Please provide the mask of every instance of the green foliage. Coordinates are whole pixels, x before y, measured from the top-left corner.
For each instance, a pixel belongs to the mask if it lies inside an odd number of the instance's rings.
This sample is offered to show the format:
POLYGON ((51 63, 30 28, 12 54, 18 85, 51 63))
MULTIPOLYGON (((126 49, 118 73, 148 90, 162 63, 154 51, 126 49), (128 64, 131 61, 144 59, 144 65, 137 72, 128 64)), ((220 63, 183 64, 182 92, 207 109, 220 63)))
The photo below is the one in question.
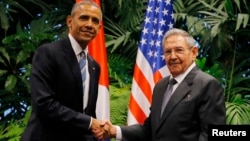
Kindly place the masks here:
POLYGON ((25 7, 18 3, 13 0, 2 0, 0 3, 0 14, 1 28, 3 28, 7 33, 7 31, 10 27, 9 22, 9 20, 13 20, 13 19, 10 14, 6 14, 6 13, 10 13, 12 12, 16 13, 17 12, 14 8, 14 7, 19 9, 25 12, 31 16, 32 16, 30 12, 28 11, 27 10, 25 7), (7 6, 8 5, 10 6, 7 6))
POLYGON ((110 54, 108 59, 109 61, 109 71, 110 83, 114 86, 123 88, 125 87, 129 87, 132 82, 133 68, 133 66, 134 62, 131 62, 131 60, 120 55, 112 54, 110 54), (119 84, 119 86, 117 86, 115 85, 119 84))
POLYGON ((202 58, 201 60, 197 59, 196 62, 199 68, 205 72, 209 73, 210 74, 219 80, 223 85, 224 89, 224 93, 226 100, 226 114, 227 118, 226 123, 229 124, 250 124, 250 100, 247 98, 250 96, 249 91, 250 93, 250 88, 242 86, 243 85, 240 84, 245 83, 249 84, 250 77, 243 77, 245 76, 243 75, 248 73, 244 71, 243 72, 240 70, 243 66, 247 66, 247 60, 244 61, 239 64, 238 63, 234 69, 225 70, 223 71, 219 68, 222 67, 218 64, 215 64, 211 67, 206 67, 206 58, 202 58), (236 71, 230 75, 232 71, 236 71))
MULTIPOLYGON (((250 124, 249 119, 249 104, 249 84, 249 67, 250 53, 249 43, 250 35, 249 12, 249 1, 244 0, 174 0, 174 7, 175 27, 185 29, 195 36, 200 45, 199 57, 203 59, 197 59, 196 62, 201 69, 217 78, 222 84, 225 91, 227 114, 227 124, 250 124)), ((36 0, 23 0, 22 3, 16 3, 12 0, 2 0, 0 3, 0 17, 1 27, 5 33, 0 35, 6 37, 0 45, 0 99, 1 103, 0 110, 0 114, 1 120, 6 121, 0 124, 0 140, 18 140, 21 131, 24 127, 24 122, 20 125, 20 118, 23 117, 30 100, 29 92, 29 75, 31 58, 36 48, 43 43, 55 40, 54 35, 58 37, 67 34, 65 31, 65 13, 69 13, 73 1, 64 0, 52 1, 56 3, 51 10, 47 10, 43 17, 39 17, 32 15, 34 19, 39 19, 32 22, 26 27, 19 25, 13 34, 7 36, 7 30, 11 29, 10 21, 15 17, 9 14, 18 13, 21 9, 27 14, 31 16, 25 8, 30 7, 20 5, 30 3, 40 6, 44 11, 46 7, 42 1, 36 0), (9 108, 13 109, 6 117, 4 113, 9 108), (12 5, 11 9, 6 9, 6 4, 12 5)), ((141 24, 144 19, 144 13, 146 9, 146 4, 148 0, 119 0, 114 2, 113 0, 106 0, 102 2, 104 14, 104 22, 106 43, 109 59, 110 93, 111 99, 111 120, 114 124, 125 125, 126 121, 127 109, 134 66, 141 29, 141 24)), ((20 18, 20 24, 25 18, 20 18)), ((30 10, 29 13, 37 13, 30 10)))
MULTIPOLYGON (((16 19, 15 14, 17 14, 21 12, 23 12, 29 16, 29 17, 33 17, 35 15, 31 15, 33 14, 31 10, 30 12, 27 7, 29 5, 27 4, 32 4, 33 8, 35 6, 37 6, 43 9, 44 10, 49 10, 48 5, 46 5, 43 1, 37 0, 23 0, 20 2, 19 2, 20 0, 1 0, 0 5, 0 16, 1 28, 4 29, 5 35, 4 33, 5 37, 7 35, 7 31, 11 28, 11 22, 15 21, 16 19)), ((24 17, 24 15, 21 16, 24 17)))
POLYGON ((249 54, 250 50, 249 45, 250 38, 249 1, 243 0, 201 0, 198 1, 194 0, 187 1, 183 0, 175 0, 174 5, 176 26, 185 29, 190 33, 195 36, 200 45, 199 56, 202 60, 197 60, 197 64, 206 72, 214 76, 222 83, 226 100, 227 114, 227 124, 244 123, 250 124, 249 120, 246 120, 246 115, 250 115, 249 110, 250 106, 249 101, 250 90, 249 86, 250 84, 249 71, 250 67, 249 62, 249 54), (234 99, 239 99, 238 96, 240 96, 241 102, 239 103, 234 99), (243 111, 245 112, 238 112, 243 111))
POLYGON ((222 79, 223 75, 223 70, 219 68, 219 64, 217 63, 213 64, 213 66, 209 68, 210 67, 206 65, 207 58, 206 60, 205 56, 204 58, 198 59, 196 59, 196 63, 199 68, 203 71, 213 76, 218 79, 222 84, 223 81, 222 79))
POLYGON ((0 141, 19 141, 25 127, 26 126, 31 113, 31 110, 28 110, 25 115, 21 120, 17 120, 13 119, 5 124, 1 124, 0 127, 0 141))
POLYGON ((18 119, 22 118, 27 110, 27 109, 30 104, 30 91, 29 78, 31 66, 32 57, 37 47, 45 42, 50 42, 55 40, 52 33, 51 35, 51 26, 45 28, 35 29, 35 27, 46 27, 41 24, 45 23, 43 18, 40 19, 32 21, 29 30, 22 30, 18 24, 17 29, 17 33, 6 37, 2 41, 2 45, 0 45, 0 77, 1 75, 0 82, 0 98, 1 102, 0 111, 0 116, 1 122, 9 121, 11 118, 18 119))
POLYGON ((250 101, 242 98, 242 95, 238 94, 233 102, 226 102, 226 106, 227 112, 226 110, 227 120, 227 124, 232 124, 236 125, 243 124, 243 125, 250 124, 250 109, 249 104, 250 106, 250 101))
POLYGON ((111 85, 109 86, 110 96, 110 105, 111 109, 110 114, 111 115, 110 119, 113 124, 118 125, 126 125, 127 118, 127 114, 130 90, 129 88, 122 88, 111 85))
POLYGON ((106 43, 106 46, 110 54, 118 54, 125 58, 132 60, 135 60, 137 52, 138 47, 138 43, 140 36, 142 28, 142 23, 145 17, 146 6, 148 1, 149 0, 135 0, 131 1, 119 0, 121 1, 116 3, 115 4, 113 0, 108 0, 103 3, 104 4, 104 23, 106 43), (108 7, 110 8, 106 7, 105 6, 110 6, 108 7), (127 14, 130 13, 132 14, 127 14))
POLYGON ((106 41, 106 46, 110 54, 119 54, 126 58, 135 60, 136 55, 138 46, 138 42, 139 38, 138 33, 141 31, 134 29, 125 29, 118 24, 106 17, 105 18, 105 24, 106 26, 104 27, 107 32, 105 33, 106 41))

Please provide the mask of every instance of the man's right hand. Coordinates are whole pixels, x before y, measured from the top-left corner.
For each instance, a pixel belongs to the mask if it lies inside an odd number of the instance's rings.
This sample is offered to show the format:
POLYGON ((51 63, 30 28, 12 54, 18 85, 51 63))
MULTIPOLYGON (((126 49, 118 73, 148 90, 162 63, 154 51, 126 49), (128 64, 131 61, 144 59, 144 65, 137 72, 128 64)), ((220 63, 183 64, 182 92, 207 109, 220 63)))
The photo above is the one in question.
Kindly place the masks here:
POLYGON ((117 130, 115 126, 108 120, 106 119, 107 120, 103 120, 101 123, 102 126, 108 127, 108 132, 109 138, 116 138, 117 130))
POLYGON ((110 138, 110 133, 109 128, 111 127, 107 126, 109 125, 103 124, 103 122, 94 118, 92 118, 92 121, 91 130, 95 138, 99 139, 97 140, 102 140, 110 138))

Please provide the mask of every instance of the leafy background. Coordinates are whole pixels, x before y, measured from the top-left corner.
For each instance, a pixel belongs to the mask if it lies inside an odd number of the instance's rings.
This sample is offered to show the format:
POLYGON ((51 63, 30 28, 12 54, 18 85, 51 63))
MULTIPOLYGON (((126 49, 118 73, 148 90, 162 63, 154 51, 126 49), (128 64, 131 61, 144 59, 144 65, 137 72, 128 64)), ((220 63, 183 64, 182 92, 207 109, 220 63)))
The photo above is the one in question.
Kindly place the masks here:
MULTIPOLYGON (((250 33, 249 14, 250 2, 247 0, 173 0, 174 4, 175 27, 184 29, 193 35, 199 43, 200 47, 199 51, 199 55, 196 61, 198 65, 201 69, 217 78, 223 86, 226 99, 227 115, 227 124, 250 124, 250 83, 249 78, 250 62, 250 33)), ((44 43, 54 41, 66 35, 67 31, 65 23, 65 16, 70 13, 71 7, 75 0, 69 0, 1 0, 0 3, 0 20, 1 24, 0 33, 0 37, 1 41, 0 46, 0 140, 7 141, 12 141, 19 140, 28 119, 30 112, 30 94, 29 77, 31 61, 33 54, 37 47, 44 43)), ((108 59, 110 86, 110 93, 111 121, 115 124, 122 125, 126 125, 127 109, 129 98, 135 60, 143 21, 147 5, 147 0, 102 0, 101 2, 103 11, 106 43, 108 59)))

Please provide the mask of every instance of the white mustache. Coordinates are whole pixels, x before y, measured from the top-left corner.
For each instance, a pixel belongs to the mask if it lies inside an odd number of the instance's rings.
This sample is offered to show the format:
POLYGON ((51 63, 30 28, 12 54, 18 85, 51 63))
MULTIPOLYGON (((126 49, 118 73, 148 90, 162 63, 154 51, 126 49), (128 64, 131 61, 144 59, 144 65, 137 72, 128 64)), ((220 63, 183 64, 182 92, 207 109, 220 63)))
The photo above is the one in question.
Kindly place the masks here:
POLYGON ((174 61, 170 61, 169 63, 170 65, 175 64, 179 64, 181 62, 174 61))

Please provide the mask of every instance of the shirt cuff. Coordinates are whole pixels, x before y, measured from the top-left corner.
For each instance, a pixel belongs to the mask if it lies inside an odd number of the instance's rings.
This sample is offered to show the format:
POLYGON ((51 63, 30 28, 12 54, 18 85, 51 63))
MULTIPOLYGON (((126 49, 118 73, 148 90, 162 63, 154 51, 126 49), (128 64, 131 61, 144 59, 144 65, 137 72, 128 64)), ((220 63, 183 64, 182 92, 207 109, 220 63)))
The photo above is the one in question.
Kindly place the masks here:
POLYGON ((122 139, 122 135, 121 128, 119 126, 115 126, 116 130, 116 141, 121 141, 122 139))
POLYGON ((90 125, 89 123, 89 128, 87 129, 90 129, 92 124, 92 118, 91 116, 90 125))

